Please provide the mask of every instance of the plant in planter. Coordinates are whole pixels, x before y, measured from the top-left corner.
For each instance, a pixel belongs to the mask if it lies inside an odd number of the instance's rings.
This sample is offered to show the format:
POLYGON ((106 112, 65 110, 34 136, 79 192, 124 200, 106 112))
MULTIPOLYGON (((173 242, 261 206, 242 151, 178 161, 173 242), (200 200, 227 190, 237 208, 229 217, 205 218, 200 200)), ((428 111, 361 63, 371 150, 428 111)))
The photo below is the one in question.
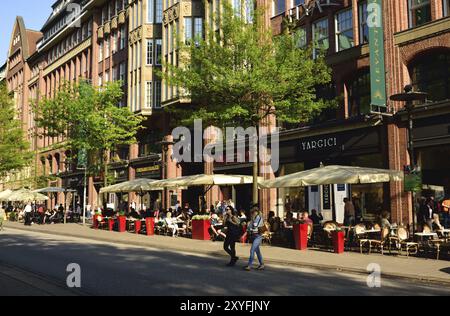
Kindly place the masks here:
POLYGON ((196 240, 208 240, 210 239, 209 230, 211 226, 210 220, 210 216, 206 215, 197 215, 192 218, 192 238, 196 240))

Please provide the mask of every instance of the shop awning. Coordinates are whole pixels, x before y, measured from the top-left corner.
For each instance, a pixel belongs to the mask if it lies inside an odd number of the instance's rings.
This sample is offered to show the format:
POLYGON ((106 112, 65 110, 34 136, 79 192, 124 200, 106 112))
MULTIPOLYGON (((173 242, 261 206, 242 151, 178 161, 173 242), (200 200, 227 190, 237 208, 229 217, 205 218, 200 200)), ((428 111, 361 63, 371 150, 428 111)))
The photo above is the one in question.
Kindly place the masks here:
POLYGON ((9 190, 6 190, 0 193, 0 201, 4 201, 8 199, 7 198, 14 192, 12 191, 8 189, 9 190))
POLYGON ((41 193, 61 193, 72 192, 76 192, 75 190, 62 188, 60 187, 46 187, 48 188, 37 189, 39 190, 35 190, 32 192, 41 193))
POLYGON ((263 181, 259 183, 260 188, 280 188, 299 187, 334 184, 359 184, 382 183, 394 181, 401 181, 405 178, 403 172, 390 170, 358 167, 348 166, 331 165, 284 176, 271 180, 263 181))
POLYGON ((38 201, 40 202, 45 201, 49 199, 48 197, 40 193, 34 192, 27 189, 22 189, 12 193, 7 199, 8 201, 15 202, 34 202, 38 201))
POLYGON ((157 182, 156 180, 140 178, 135 180, 125 182, 117 184, 100 189, 100 194, 107 193, 123 193, 138 192, 158 191, 163 189, 163 188, 155 186, 154 183, 157 182))
POLYGON ((253 176, 235 175, 225 175, 217 174, 213 175, 199 174, 200 175, 187 176, 178 178, 162 180, 156 182, 153 185, 164 188, 178 188, 182 187, 205 186, 211 186, 218 185, 227 186, 232 185, 253 184, 253 176))

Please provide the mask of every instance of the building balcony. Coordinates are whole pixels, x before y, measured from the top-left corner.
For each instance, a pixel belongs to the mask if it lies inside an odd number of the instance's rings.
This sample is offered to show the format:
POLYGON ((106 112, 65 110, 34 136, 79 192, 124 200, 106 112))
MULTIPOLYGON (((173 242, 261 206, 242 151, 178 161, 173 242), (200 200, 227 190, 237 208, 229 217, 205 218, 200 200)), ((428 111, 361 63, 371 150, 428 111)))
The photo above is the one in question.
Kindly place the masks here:
POLYGON ((113 17, 113 18, 111 22, 111 28, 112 30, 116 30, 118 27, 118 16, 117 16, 113 17))
POLYGON ((100 26, 97 31, 97 36, 99 40, 103 39, 104 37, 104 27, 102 26, 100 26))
POLYGON ((111 22, 106 22, 104 26, 104 33, 105 35, 109 35, 111 32, 111 22))
POLYGON ((121 10, 123 11, 119 12, 118 17, 118 24, 121 25, 125 24, 126 22, 126 10, 121 10))

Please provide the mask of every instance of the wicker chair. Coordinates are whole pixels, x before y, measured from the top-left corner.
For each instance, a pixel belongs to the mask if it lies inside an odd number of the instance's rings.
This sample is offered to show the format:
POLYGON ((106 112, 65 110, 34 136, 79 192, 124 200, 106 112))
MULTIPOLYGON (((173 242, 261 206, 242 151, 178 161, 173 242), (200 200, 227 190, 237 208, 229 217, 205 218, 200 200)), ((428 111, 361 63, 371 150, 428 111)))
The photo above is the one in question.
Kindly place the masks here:
POLYGON ((400 254, 402 254, 403 250, 406 252, 407 258, 410 254, 414 255, 418 253, 419 249, 419 244, 410 240, 409 237, 410 239, 409 233, 407 229, 403 227, 399 227, 396 236, 393 236, 389 237, 389 240, 390 244, 395 244, 396 247, 400 254), (413 250, 413 252, 410 251, 413 250))
POLYGON ((266 222, 265 224, 266 228, 266 232, 262 235, 263 239, 263 243, 268 243, 266 244, 270 245, 272 244, 272 240, 274 235, 274 232, 271 232, 270 228, 270 224, 266 222))
POLYGON ((356 239, 356 241, 359 245, 360 249, 360 252, 363 253, 363 247, 369 240, 366 236, 365 232, 366 228, 364 224, 359 224, 355 226, 354 227, 354 235, 356 239))
POLYGON ((368 252, 370 255, 372 248, 378 247, 379 248, 382 255, 384 254, 384 247, 386 243, 390 244, 389 234, 390 236, 390 229, 386 227, 381 230, 381 236, 379 240, 377 239, 366 239, 362 242, 360 242, 361 254, 362 252, 362 248, 364 244, 366 244, 370 247, 368 252))

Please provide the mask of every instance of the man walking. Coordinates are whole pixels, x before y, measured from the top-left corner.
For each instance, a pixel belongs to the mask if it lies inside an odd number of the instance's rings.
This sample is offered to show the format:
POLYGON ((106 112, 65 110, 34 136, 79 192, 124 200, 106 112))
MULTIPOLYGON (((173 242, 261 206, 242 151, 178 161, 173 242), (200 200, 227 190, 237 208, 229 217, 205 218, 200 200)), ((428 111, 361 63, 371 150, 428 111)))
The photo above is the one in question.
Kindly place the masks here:
POLYGON ((0 231, 3 231, 3 222, 6 216, 6 213, 3 207, 3 205, 0 205, 0 231))
POLYGON ((352 202, 349 198, 345 198, 344 201, 345 206, 344 207, 344 225, 347 226, 353 226, 355 222, 355 208, 352 202))

